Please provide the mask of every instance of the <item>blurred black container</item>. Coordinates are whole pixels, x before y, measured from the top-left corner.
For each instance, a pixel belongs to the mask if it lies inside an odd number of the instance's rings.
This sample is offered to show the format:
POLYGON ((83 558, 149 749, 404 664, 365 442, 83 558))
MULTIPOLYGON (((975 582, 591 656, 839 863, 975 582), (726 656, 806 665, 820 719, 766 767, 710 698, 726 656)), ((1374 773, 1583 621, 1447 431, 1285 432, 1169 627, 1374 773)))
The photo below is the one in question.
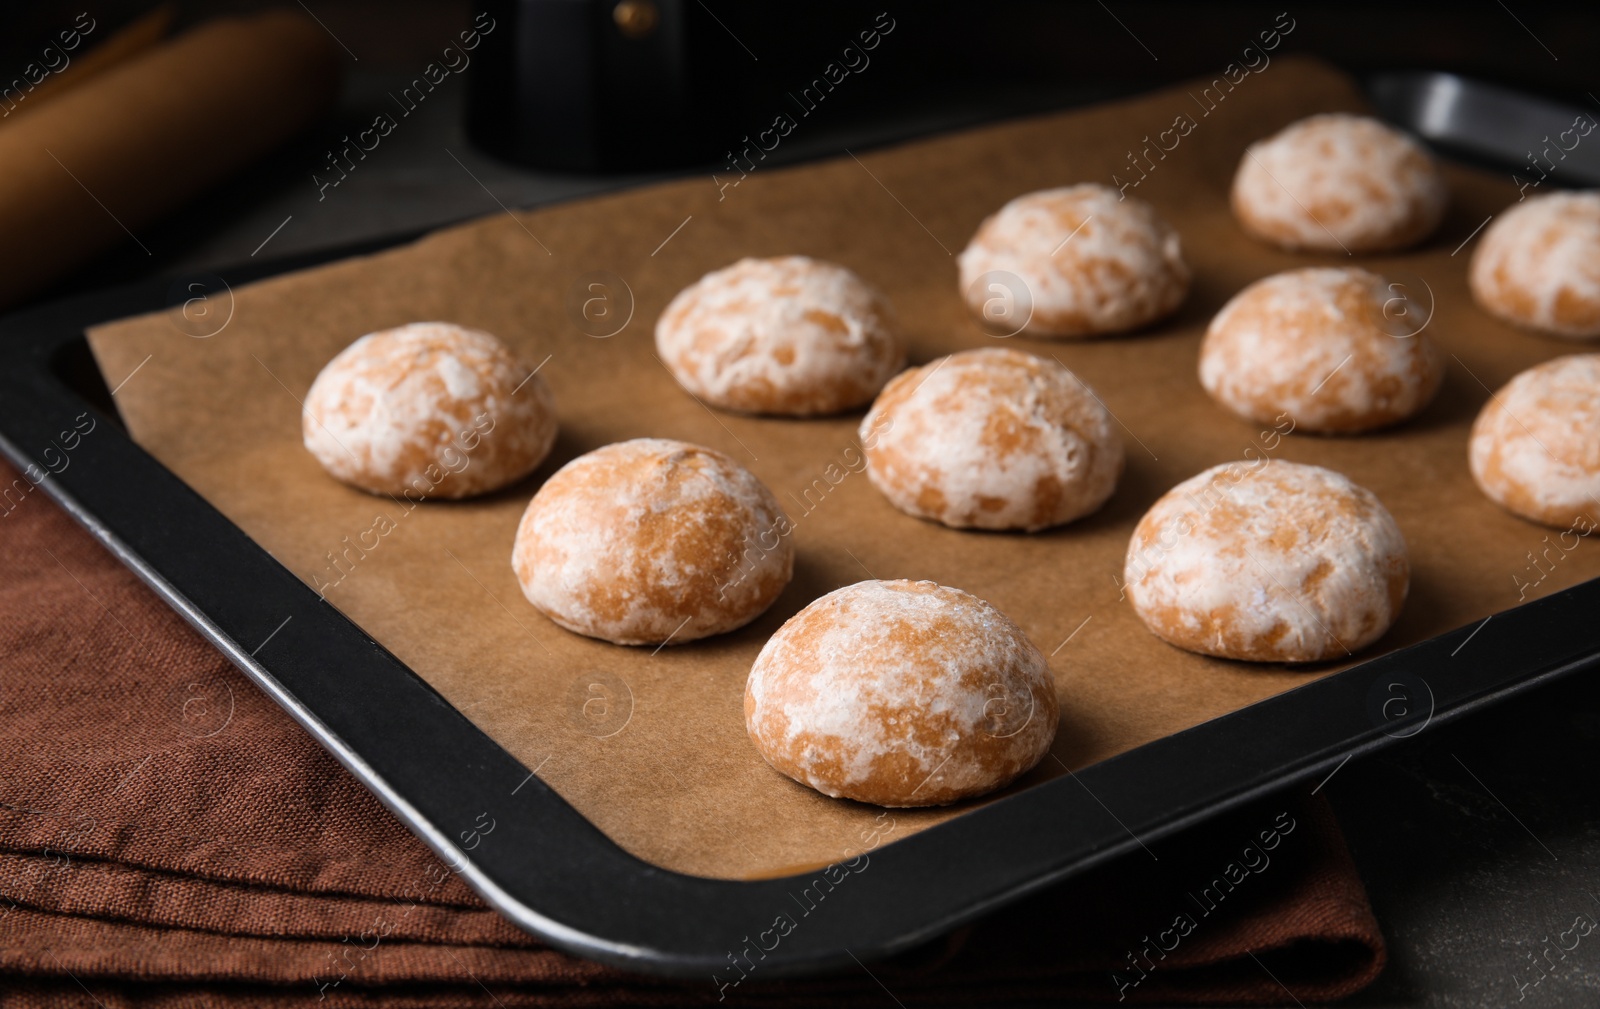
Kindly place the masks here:
POLYGON ((735 43, 695 0, 491 0, 482 6, 496 22, 496 30, 485 36, 469 82, 468 135, 479 148, 511 162, 540 169, 594 172, 656 169, 712 161, 729 140, 736 103, 727 98, 741 89, 750 59, 738 51, 735 43))
POLYGON ((1454 0, 1398 5, 1382 0, 1306 0, 1287 15, 1278 0, 1225 0, 1200 6, 1177 0, 1076 5, 1052 0, 810 0, 798 5, 763 0, 476 0, 472 7, 495 20, 468 70, 467 132, 479 149, 514 163, 536 169, 599 172, 725 165, 781 112, 797 118, 798 137, 784 142, 783 159, 840 147, 845 138, 901 136, 1098 100, 1222 69, 1283 17, 1297 25, 1273 56, 1318 54, 1356 72, 1440 69, 1545 92, 1568 103, 1581 102, 1594 87, 1585 68, 1600 62, 1594 5, 1561 6, 1529 16, 1528 28, 1557 44, 1559 61, 1496 5, 1463 7, 1454 0), (814 109, 795 98, 840 62, 851 63, 847 81, 814 109), (861 36, 876 24, 893 24, 892 38, 868 52, 861 36))
MULTIPOLYGON (((826 103, 828 126, 883 117, 910 90, 926 95, 926 84, 864 52, 860 36, 888 18, 881 0, 810 0, 800 7, 745 0, 483 0, 482 9, 496 22, 475 56, 468 83, 467 129, 472 142, 488 153, 530 168, 592 172, 627 171, 727 164, 749 136, 770 125, 779 111, 804 119, 809 113, 791 95, 825 76, 830 63, 842 61, 845 47, 856 45, 857 68, 871 64, 871 73, 841 89, 849 98, 826 103)), ((929 45, 891 47, 944 63, 929 45)), ((951 5, 930 2, 916 10, 932 15, 951 5)), ((925 27, 940 23, 929 15, 925 27)), ((822 132, 808 122, 809 134, 822 132)))

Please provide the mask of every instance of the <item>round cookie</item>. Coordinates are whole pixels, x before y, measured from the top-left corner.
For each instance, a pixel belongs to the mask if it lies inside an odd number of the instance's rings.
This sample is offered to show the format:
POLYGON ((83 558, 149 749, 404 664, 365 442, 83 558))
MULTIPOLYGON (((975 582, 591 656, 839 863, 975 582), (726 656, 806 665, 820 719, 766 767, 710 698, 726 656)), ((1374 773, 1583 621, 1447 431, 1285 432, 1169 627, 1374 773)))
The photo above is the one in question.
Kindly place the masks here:
POLYGON ((861 423, 860 432, 870 480, 899 510, 957 528, 1037 530, 1077 519, 1098 509, 1111 496, 1124 465, 1124 449, 1111 417, 1086 384, 1058 362, 1007 349, 993 348, 958 353, 901 373, 890 382, 861 423))
POLYGON ((1600 353, 1561 357, 1520 373, 1486 403, 1473 426, 1468 457, 1474 478, 1486 495, 1507 510, 1533 521, 1586 534, 1600 527, 1600 353))
POLYGON ((972 311, 982 320, 1037 337, 1087 337, 1136 329, 1174 312, 1187 293, 1191 274, 1181 255, 1179 235, 1144 200, 1121 198, 1119 191, 1099 184, 1082 184, 1018 196, 984 221, 958 259, 961 291, 972 311), (996 316, 995 298, 1002 298, 1004 311, 996 316), (1026 290, 1017 292, 1012 277, 1019 279, 1026 290), (1002 275, 979 283, 996 271, 1002 275), (1031 305, 1031 315, 1025 315, 1025 302, 1031 305))
POLYGON ((1409 564, 1405 542, 1391 515, 1374 495, 1338 473, 1319 467, 1273 460, 1218 465, 1178 485, 1157 501, 1136 526, 1127 554, 1124 574, 1126 594, 1149 630, 1175 646, 1206 655, 1262 662, 1308 662, 1348 656, 1380 637, 1396 619, 1409 589, 1409 564))
POLYGON ((976 596, 928 581, 864 581, 824 595, 787 621, 763 648, 752 667, 745 694, 745 722, 752 741, 769 764, 782 773, 825 794, 893 807, 942 805, 1000 788, 1037 764, 1049 750, 1058 723, 1058 700, 1046 659, 1012 620, 976 596))
POLYGON ((1472 257, 1469 278, 1475 300, 1487 311, 1514 324, 1565 338, 1578 339, 1600 337, 1600 191, 1541 195, 1512 206, 1489 225, 1472 257))
POLYGON ((1297 121, 1271 137, 1250 145, 1240 163, 1231 186, 1232 209, 1243 229, 1254 237, 1287 249, 1357 253, 1397 249, 1416 243, 1432 233, 1442 219, 1449 193, 1439 166, 1425 148, 1405 134, 1372 118, 1345 114, 1321 114, 1297 121))
POLYGON ((530 502, 518 527, 511 562, 525 597, 556 624, 578 633, 620 644, 681 643, 739 628, 766 610, 789 583, 793 569, 792 525, 771 493, 751 472, 721 453, 687 443, 661 439, 639 439, 608 445, 573 460, 552 475, 530 502))
POLYGON ((1313 268, 1280 273, 1250 285, 1228 302, 1211 323, 1202 344, 1199 363, 1200 382, 1215 400, 1243 418, 1273 424, 1286 417, 1300 430, 1324 433, 1355 433, 1391 425, 1416 414, 1432 400, 1443 380, 1443 359, 1425 332, 1385 313, 1411 309, 1382 276, 1356 268, 1313 268))
POLYGON ((677 294, 660 318, 655 333, 657 352, 684 389, 713 406, 750 413, 805 416, 835 413, 866 404, 905 363, 905 350, 888 300, 845 267, 802 256, 788 256, 766 259, 747 258, 710 274, 677 294))
POLYGON ((558 431, 553 399, 548 386, 492 335, 450 323, 424 322, 366 334, 333 358, 316 377, 302 405, 302 433, 305 446, 334 478, 371 493, 406 496, 411 500, 466 497, 503 488, 532 472, 549 453, 558 431))

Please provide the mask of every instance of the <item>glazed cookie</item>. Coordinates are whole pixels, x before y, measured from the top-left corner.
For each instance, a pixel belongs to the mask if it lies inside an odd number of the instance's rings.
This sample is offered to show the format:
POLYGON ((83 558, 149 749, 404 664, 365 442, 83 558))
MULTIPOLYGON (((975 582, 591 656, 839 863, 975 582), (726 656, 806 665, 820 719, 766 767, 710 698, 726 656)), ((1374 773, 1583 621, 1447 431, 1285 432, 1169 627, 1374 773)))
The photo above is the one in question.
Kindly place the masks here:
POLYGON ((904 372, 891 381, 862 422, 860 430, 870 481, 901 511, 958 528, 1036 530, 1074 520, 1099 508, 1112 493, 1124 466, 1124 449, 1111 417, 1086 384, 1058 362, 1007 349, 965 351, 904 372))
POLYGON ((1442 359, 1425 332, 1401 313, 1420 314, 1421 308, 1409 303, 1381 276, 1356 268, 1317 268, 1284 272, 1254 283, 1234 297, 1211 322, 1201 348, 1199 367, 1200 382, 1214 399, 1238 415, 1267 424, 1291 419, 1298 430, 1324 433, 1355 433, 1390 425, 1416 414, 1431 401, 1442 383, 1442 359))
POLYGON ((332 476, 351 485, 376 494, 405 495, 410 499, 467 497, 503 488, 532 472, 551 450, 558 428, 549 387, 492 335, 450 323, 426 321, 364 335, 332 359, 317 376, 303 402, 302 431, 305 446, 332 476))
POLYGON ((661 359, 686 391, 715 406, 750 413, 807 416, 840 412, 867 403, 905 363, 905 351, 888 300, 846 268, 800 255, 767 259, 748 258, 707 275, 677 295, 657 322, 655 340, 661 359))
POLYGON ((578 633, 620 644, 682 643, 741 627, 767 609, 792 579, 793 559, 790 522, 769 490, 750 472, 720 452, 681 442, 661 439, 637 439, 603 447, 573 460, 554 474, 531 500, 517 530, 511 563, 526 598, 555 623, 578 633))
POLYGON ((1473 255, 1469 277, 1474 298, 1489 312, 1512 323, 1564 338, 1591 338, 1600 336, 1600 191, 1541 195, 1512 206, 1488 227, 1473 255))
POLYGON ((1469 460, 1474 479, 1487 496, 1513 513, 1541 523, 1586 534, 1600 526, 1600 353, 1561 357, 1520 373, 1486 403, 1475 422, 1470 441, 1469 460))
POLYGON ((1247 233, 1283 248, 1355 253, 1397 249, 1419 242, 1439 225, 1449 196, 1444 178, 1433 157, 1411 137, 1372 118, 1345 114, 1321 114, 1295 122, 1273 136, 1249 146, 1234 177, 1231 196, 1233 212, 1247 233))
POLYGON ((1136 611, 1152 632, 1181 649, 1232 659, 1298 663, 1345 657, 1379 638, 1396 619, 1409 588, 1409 566, 1405 542, 1395 522, 1376 496, 1333 470, 1280 461, 1218 465, 1178 485, 1157 501, 1135 528, 1125 563, 1125 590, 1136 611))
POLYGON ((958 259, 961 290, 972 311, 984 322, 1037 337, 1085 337, 1133 330, 1170 314, 1181 303, 1189 288, 1190 272, 1182 257, 1179 236, 1145 201, 1122 198, 1117 190, 1094 183, 1020 195, 984 221, 958 259), (1021 281, 1026 290, 1016 291, 1011 276, 1021 281))
POLYGON ((985 601, 960 590, 925 581, 894 580, 860 582, 824 595, 787 621, 763 648, 752 667, 745 694, 745 725, 759 753, 778 771, 827 795, 896 807, 943 805, 1000 788, 1037 764, 1049 750, 1058 723, 1058 700, 1046 659, 1016 624, 985 601))

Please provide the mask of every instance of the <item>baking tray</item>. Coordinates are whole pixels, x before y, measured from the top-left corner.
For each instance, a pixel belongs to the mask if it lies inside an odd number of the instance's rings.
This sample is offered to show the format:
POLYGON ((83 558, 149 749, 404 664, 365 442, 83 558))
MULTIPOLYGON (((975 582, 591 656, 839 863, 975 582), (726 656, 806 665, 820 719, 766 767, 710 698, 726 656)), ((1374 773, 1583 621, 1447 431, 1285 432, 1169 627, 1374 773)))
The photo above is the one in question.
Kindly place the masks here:
POLYGON ((682 975, 728 974, 730 959, 770 930, 777 914, 794 914, 796 894, 833 875, 827 892, 760 961, 760 975, 773 977, 826 969, 901 951, 1026 894, 1292 783, 1322 780, 1348 759, 1553 678, 1600 665, 1600 580, 1590 581, 1412 646, 1389 653, 1005 797, 881 847, 847 865, 761 880, 721 880, 668 871, 627 853, 363 630, 348 620, 125 434, 87 347, 85 328, 204 296, 225 305, 231 289, 261 278, 376 249, 382 244, 197 277, 132 285, 33 309, 0 321, 0 449, 298 720, 492 905, 522 927, 571 952, 637 969, 682 975), (91 438, 63 439, 88 415, 97 424, 91 438))

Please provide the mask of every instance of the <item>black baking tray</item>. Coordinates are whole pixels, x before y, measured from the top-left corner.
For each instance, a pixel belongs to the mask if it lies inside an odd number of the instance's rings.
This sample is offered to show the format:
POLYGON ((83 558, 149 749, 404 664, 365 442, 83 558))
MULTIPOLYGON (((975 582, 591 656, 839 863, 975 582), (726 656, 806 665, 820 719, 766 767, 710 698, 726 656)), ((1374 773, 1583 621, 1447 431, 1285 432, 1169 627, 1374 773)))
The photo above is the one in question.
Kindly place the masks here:
POLYGON ((777 939, 758 962, 760 977, 816 972, 904 950, 1032 892, 1294 782, 1324 779, 1348 760, 1549 680, 1600 665, 1600 578, 1402 650, 1398 650, 975 809, 830 870, 768 880, 722 881, 666 871, 626 853, 394 656, 341 614, 127 436, 83 334, 92 325, 203 297, 211 311, 231 310, 231 289, 259 278, 409 241, 408 236, 201 276, 139 283, 60 301, 0 318, 0 450, 294 717, 499 912, 560 949, 629 968, 661 974, 731 976, 730 957, 777 939), (782 937, 770 931, 777 914, 795 912, 795 893, 827 894, 782 937), (65 455, 59 441, 87 412, 97 426, 65 455))

